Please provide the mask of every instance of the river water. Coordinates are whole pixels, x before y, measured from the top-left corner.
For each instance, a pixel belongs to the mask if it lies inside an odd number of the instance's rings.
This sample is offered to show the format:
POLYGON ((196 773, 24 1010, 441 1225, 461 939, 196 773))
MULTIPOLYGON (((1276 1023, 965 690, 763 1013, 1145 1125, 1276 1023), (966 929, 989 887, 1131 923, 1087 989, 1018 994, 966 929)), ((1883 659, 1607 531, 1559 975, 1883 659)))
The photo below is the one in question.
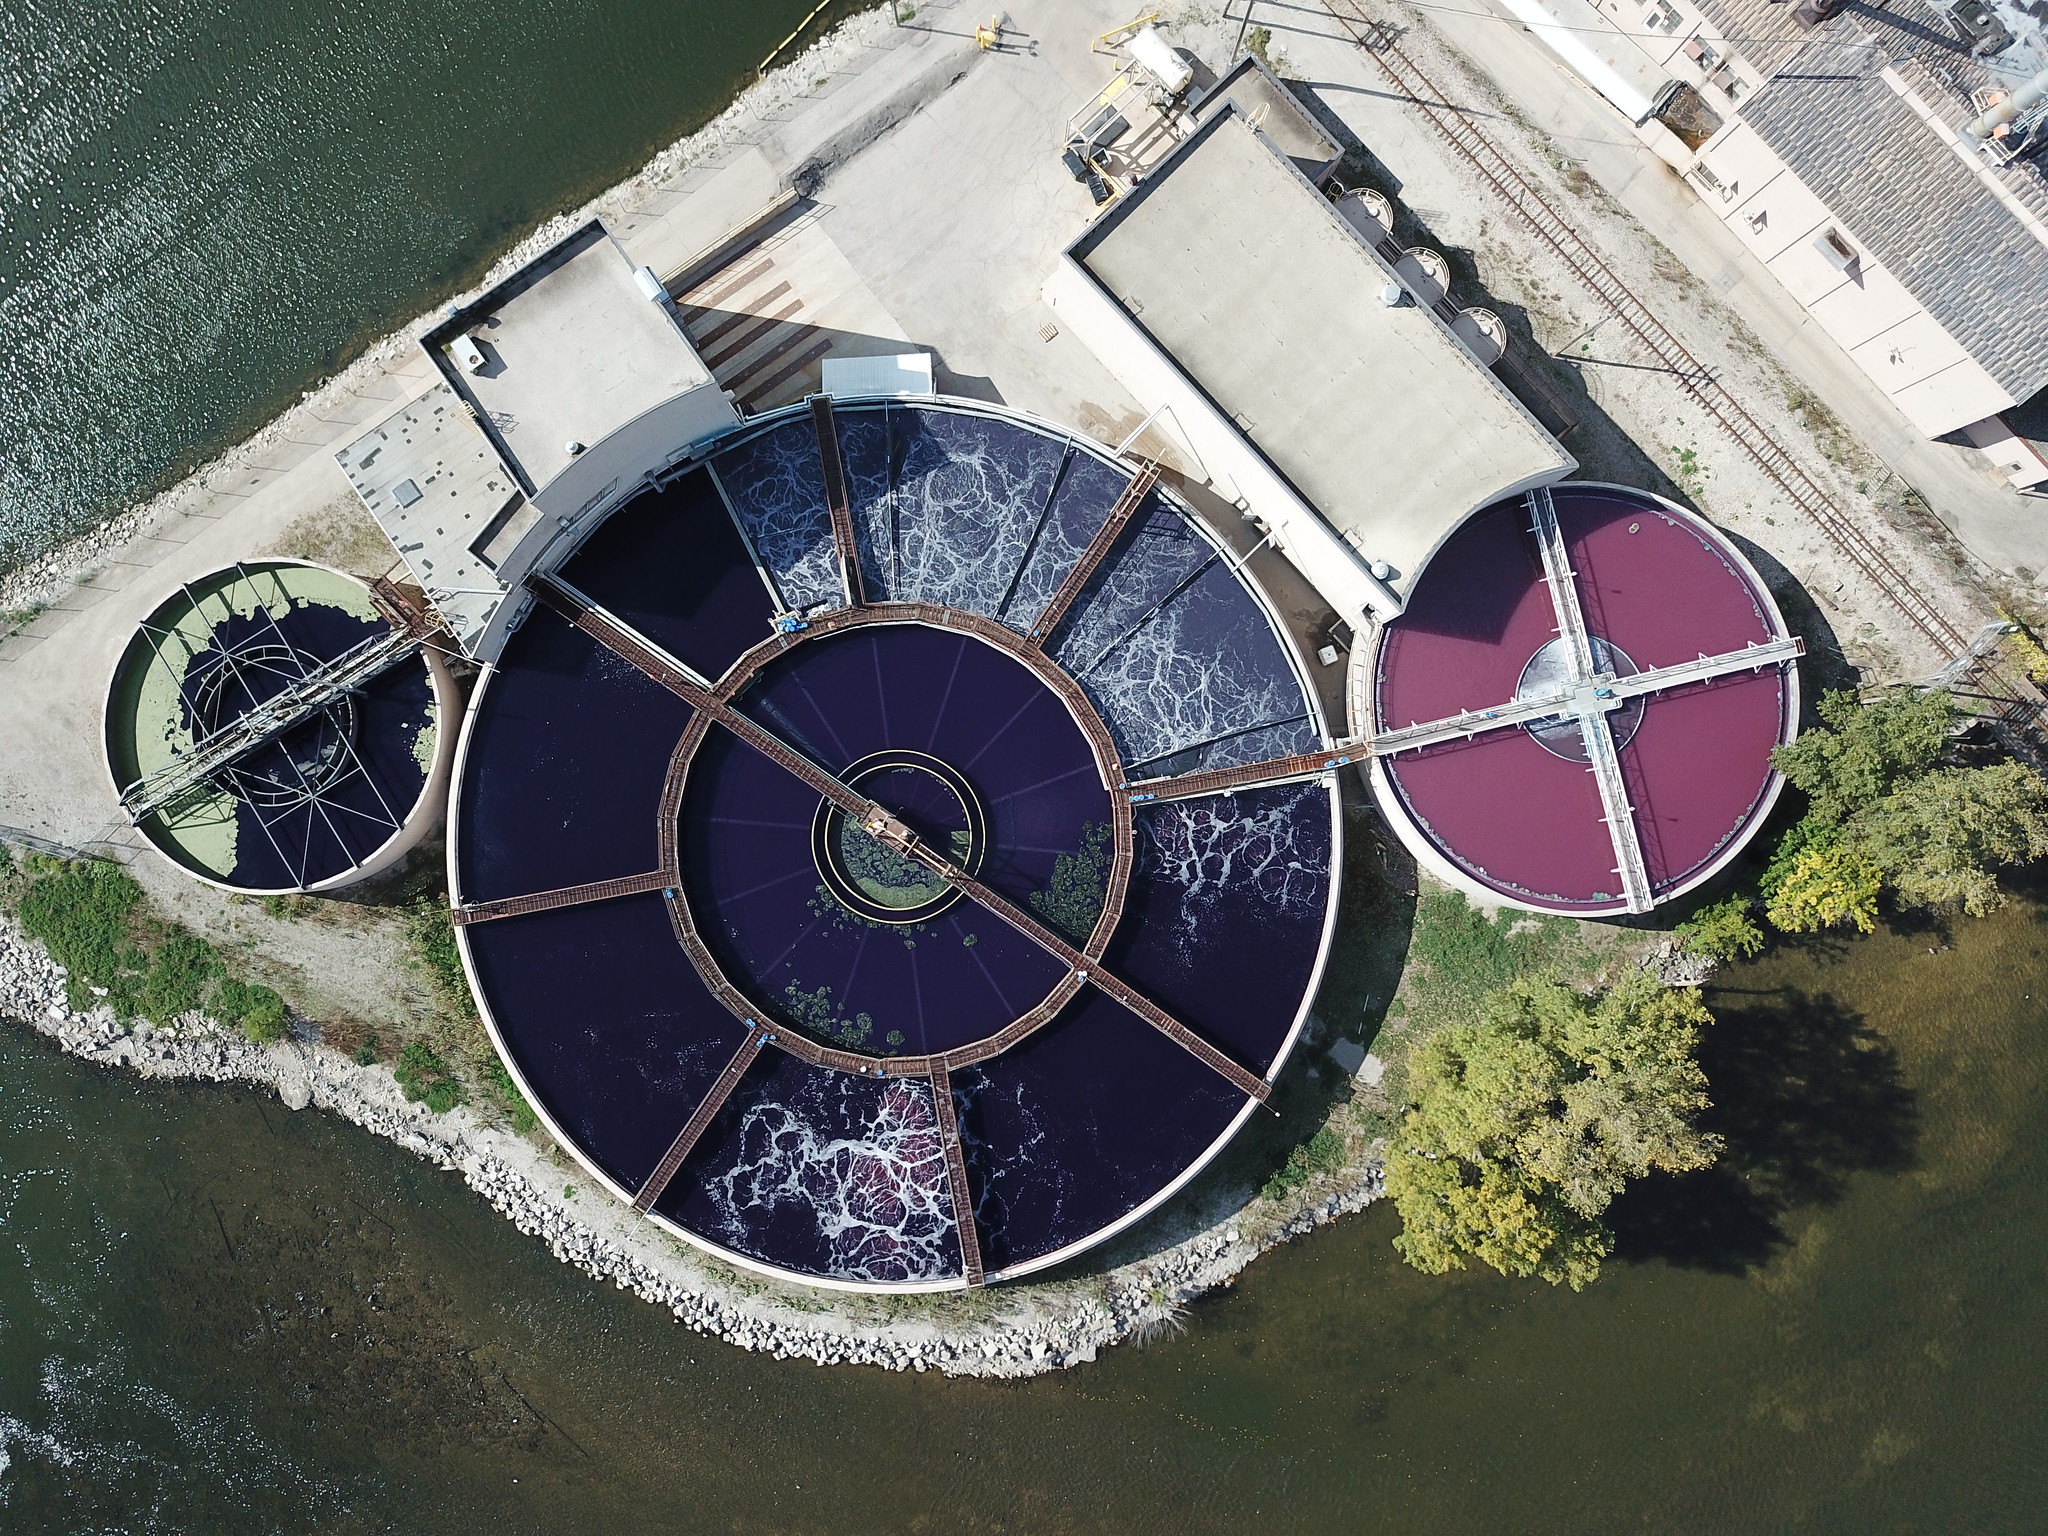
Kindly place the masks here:
POLYGON ((1781 954, 1730 973, 1710 997, 1720 1019, 1705 1053, 1730 1150, 1723 1172, 1647 1190, 1623 1213, 1624 1257, 1585 1295, 1476 1275, 1431 1280, 1395 1262, 1392 1213, 1377 1207, 1261 1259, 1232 1291, 1194 1305, 1185 1334, 1028 1384, 994 1384, 777 1362, 688 1334, 652 1308, 557 1264, 445 1176, 351 1127, 246 1090, 145 1084, 74 1062, 11 1026, 0 1048, 0 1529, 28 1531, 931 1532, 2011 1532, 2041 1530, 2048 1503, 2048 1289, 2047 910, 2024 902, 1986 920, 1781 954))
POLYGON ((100 521, 238 440, 359 351, 470 281, 543 218, 580 204, 716 113, 816 0, 405 0, 293 0, 287 5, 218 0, 0 0, 0 571, 100 521))

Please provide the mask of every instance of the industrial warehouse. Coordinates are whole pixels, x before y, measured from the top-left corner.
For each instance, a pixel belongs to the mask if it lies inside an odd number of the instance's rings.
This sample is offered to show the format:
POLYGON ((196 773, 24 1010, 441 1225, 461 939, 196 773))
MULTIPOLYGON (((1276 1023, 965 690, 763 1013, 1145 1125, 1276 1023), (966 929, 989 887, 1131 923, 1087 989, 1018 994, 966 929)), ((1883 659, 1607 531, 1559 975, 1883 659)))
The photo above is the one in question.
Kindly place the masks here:
POLYGON ((192 874, 246 892, 328 889, 388 867, 446 804, 450 899, 468 981, 506 1067, 557 1140, 623 1202, 716 1255, 806 1284, 892 1291, 971 1287, 1049 1267, 1127 1227, 1183 1189, 1268 1097, 1303 1029, 1329 957, 1343 863, 1341 781, 1354 773, 1422 866, 1483 902, 1582 916, 1637 915, 1706 881, 1740 852, 1779 792, 1769 753, 1797 730, 1799 647, 1744 555, 1701 519, 1644 490, 1585 482, 1552 425, 1504 384, 1499 317, 1451 305, 1437 253, 1400 248, 1383 205, 1329 180, 1338 149, 1255 59, 1199 97, 1091 123, 1073 156, 1104 206, 1043 279, 1048 309, 1151 414, 1116 444, 996 402, 943 395, 914 346, 803 349, 736 305, 804 250, 786 201, 667 277, 634 262, 604 224, 587 222, 423 335, 431 384, 334 456, 406 570, 367 589, 315 567, 241 566, 168 597, 116 668, 105 724, 109 772, 149 842, 192 874), (1275 553, 1321 615, 1306 626, 1254 567, 1275 553), (442 656, 479 675, 460 705, 442 656))

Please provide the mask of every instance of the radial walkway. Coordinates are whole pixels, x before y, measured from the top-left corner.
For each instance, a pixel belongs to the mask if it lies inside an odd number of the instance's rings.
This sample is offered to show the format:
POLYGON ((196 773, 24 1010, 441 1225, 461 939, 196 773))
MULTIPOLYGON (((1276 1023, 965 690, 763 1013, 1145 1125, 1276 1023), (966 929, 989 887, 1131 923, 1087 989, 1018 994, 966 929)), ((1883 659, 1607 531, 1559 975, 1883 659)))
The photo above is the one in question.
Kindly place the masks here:
POLYGON ((930 1078, 937 1124, 947 1164, 949 1185, 966 1281, 971 1288, 984 1284, 985 1275, 973 1202, 969 1186, 965 1158, 948 1069, 941 1063, 934 1066, 930 1078))
POLYGON ((653 1207, 695 1147, 758 1054, 759 1049, 774 1037, 758 1022, 748 1021, 747 1034, 733 1056, 635 1196, 634 1208, 644 1214, 653 1207))
POLYGON ((1144 460, 1100 527, 1036 619, 1026 638, 1042 648, 1080 595, 1097 568, 1106 559, 1158 479, 1158 465, 1144 460))
POLYGON ((675 879, 667 870, 657 870, 638 875, 593 882, 515 897, 463 905, 452 909, 451 918, 455 926, 465 926, 498 919, 671 888, 675 879))

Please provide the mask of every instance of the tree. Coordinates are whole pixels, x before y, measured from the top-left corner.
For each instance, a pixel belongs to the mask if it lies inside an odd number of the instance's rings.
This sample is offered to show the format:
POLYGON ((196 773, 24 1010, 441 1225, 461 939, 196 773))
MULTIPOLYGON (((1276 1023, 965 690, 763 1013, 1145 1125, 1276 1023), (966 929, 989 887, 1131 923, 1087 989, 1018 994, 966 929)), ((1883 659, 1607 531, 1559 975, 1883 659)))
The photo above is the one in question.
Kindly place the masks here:
POLYGON ((1858 810, 1885 796, 1899 780, 1923 773, 1937 764, 1947 745, 1953 710, 1947 695, 1938 690, 1901 689, 1865 705, 1850 691, 1824 693, 1817 708, 1825 725, 1804 731, 1797 740, 1772 752, 1773 763, 1811 799, 1811 815, 1823 825, 1840 825, 1858 810))
POLYGON ((1865 934, 1875 929, 1883 870, 1839 836, 1815 842, 1798 854, 1767 899, 1767 915, 1772 924, 1785 932, 1811 932, 1849 922, 1865 934))
POLYGON ((2048 784, 2024 764, 2006 762, 1975 769, 1940 766, 1953 713, 1947 697, 1937 691, 1899 690, 1868 705, 1843 692, 1825 694, 1818 707, 1825 723, 1773 753, 1773 760, 1812 801, 1807 815, 1784 836, 1760 883, 1768 919, 1786 931, 1811 931, 1850 922, 1865 933, 1875 928, 1878 896, 1885 889, 1901 907, 1956 905, 1977 916, 1999 905, 1998 868, 2048 856, 2048 784))
POLYGON ((1700 909, 1690 918, 1676 925, 1674 932, 1688 950, 1708 958, 1724 961, 1752 957, 1761 951, 1765 942, 1763 934, 1751 917, 1753 903, 1750 897, 1739 894, 1700 909))
POLYGON ((1847 830, 1850 846, 1884 874, 1902 905, 1929 906, 1958 903, 1971 915, 1982 915, 2001 903, 1995 869, 2048 856, 2048 783, 2023 763, 2007 762, 1976 769, 1944 768, 1909 782, 1850 820, 1847 830))
POLYGON ((1613 1239, 1599 1218, 1629 1179, 1657 1170, 1682 1171, 1708 1166, 1719 1152, 1719 1139, 1695 1129, 1692 1118, 1708 1106, 1705 1078, 1695 1059, 1699 1030, 1712 1019, 1695 993, 1664 988, 1644 972, 1595 999, 1553 981, 1520 981, 1491 995, 1478 1022, 1450 1027, 1424 1042, 1409 1070, 1415 1101, 1396 1132, 1386 1188, 1404 1219, 1395 1247, 1412 1265, 1434 1274, 1461 1267, 1474 1257, 1511 1276, 1532 1276, 1581 1289, 1595 1278, 1613 1239))

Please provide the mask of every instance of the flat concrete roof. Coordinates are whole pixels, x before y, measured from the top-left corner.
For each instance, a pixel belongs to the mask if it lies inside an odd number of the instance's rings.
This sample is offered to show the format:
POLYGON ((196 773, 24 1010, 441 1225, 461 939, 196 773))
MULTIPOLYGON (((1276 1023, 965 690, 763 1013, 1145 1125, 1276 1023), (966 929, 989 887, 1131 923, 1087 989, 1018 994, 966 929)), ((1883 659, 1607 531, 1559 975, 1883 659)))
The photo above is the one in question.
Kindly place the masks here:
POLYGON ((1069 249, 1071 256, 1357 552, 1394 567, 1389 585, 1404 597, 1428 555, 1468 513, 1510 494, 1557 478, 1576 462, 1460 343, 1440 316, 1412 298, 1396 308, 1382 302, 1382 288, 1398 279, 1239 107, 1218 113, 1069 249))
POLYGON ((1284 83, 1254 55, 1246 54, 1195 105, 1196 116, 1205 120, 1227 103, 1233 104, 1258 128, 1311 180, 1317 179, 1342 157, 1342 148, 1284 83))
POLYGON ((519 489, 466 406, 445 383, 425 392, 334 455, 356 492, 462 643, 471 645, 503 596, 493 566, 473 548, 495 529, 504 513, 520 500, 519 489))
POLYGON ((640 290, 633 265, 602 225, 593 220, 422 340, 448 381, 477 406, 499 446, 532 493, 547 485, 573 460, 566 446, 572 440, 589 446, 657 405, 711 380, 665 299, 657 303, 640 290), (449 344, 464 333, 474 337, 488 360, 481 371, 470 374, 449 354, 449 344))

